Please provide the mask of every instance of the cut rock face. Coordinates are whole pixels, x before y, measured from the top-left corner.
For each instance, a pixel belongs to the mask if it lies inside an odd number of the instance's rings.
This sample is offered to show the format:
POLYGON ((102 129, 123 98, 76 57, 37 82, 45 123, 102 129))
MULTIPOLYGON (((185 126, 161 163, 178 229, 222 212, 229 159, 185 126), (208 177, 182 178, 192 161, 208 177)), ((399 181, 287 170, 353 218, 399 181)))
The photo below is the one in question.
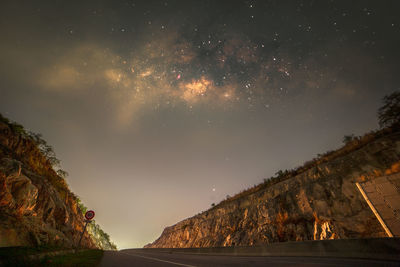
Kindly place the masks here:
POLYGON ((357 189, 355 183, 374 179, 400 162, 400 134, 398 131, 374 139, 357 149, 342 154, 328 161, 322 161, 309 168, 295 174, 280 182, 263 187, 258 190, 235 198, 229 199, 200 214, 184 220, 172 226, 166 228, 158 239, 145 247, 154 248, 195 247, 246 246, 259 245, 274 242, 352 238, 381 237, 386 236, 385 232, 357 189))
MULTIPOLYGON (((14 133, 6 123, 0 122, 0 246, 23 246, 54 245, 66 247, 71 247, 76 244, 80 234, 79 228, 84 224, 82 214, 76 207, 76 200, 72 194, 65 185, 65 181, 58 177, 32 140, 24 138, 19 134, 14 133)), ((85 235, 82 241, 84 247, 97 247, 90 236, 85 235)))

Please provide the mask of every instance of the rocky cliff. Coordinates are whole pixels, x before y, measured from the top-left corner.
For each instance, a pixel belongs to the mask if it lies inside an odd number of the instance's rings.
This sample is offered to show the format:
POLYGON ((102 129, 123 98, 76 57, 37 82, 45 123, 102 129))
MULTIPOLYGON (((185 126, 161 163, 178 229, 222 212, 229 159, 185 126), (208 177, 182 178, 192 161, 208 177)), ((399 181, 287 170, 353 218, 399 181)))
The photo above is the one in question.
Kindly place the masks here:
MULTIPOLYGON (((5 246, 49 246, 72 247, 77 244, 84 225, 84 219, 76 197, 69 189, 64 179, 53 169, 51 160, 46 156, 32 137, 19 124, 11 123, 5 118, 0 116, 0 236, 0 247, 5 246)), ((86 233, 81 243, 82 247, 95 248, 112 248, 112 244, 103 240, 98 236, 91 235, 86 233)))
POLYGON ((231 246, 245 246, 258 245, 272 242, 370 237, 384 237, 385 233, 356 187, 355 182, 365 181, 381 175, 400 171, 400 131, 396 128, 389 128, 354 139, 341 149, 327 153, 297 169, 291 171, 279 172, 278 176, 268 180, 264 183, 223 201, 214 207, 200 214, 182 221, 165 229, 160 237, 152 243, 145 246, 151 248, 168 248, 231 246))

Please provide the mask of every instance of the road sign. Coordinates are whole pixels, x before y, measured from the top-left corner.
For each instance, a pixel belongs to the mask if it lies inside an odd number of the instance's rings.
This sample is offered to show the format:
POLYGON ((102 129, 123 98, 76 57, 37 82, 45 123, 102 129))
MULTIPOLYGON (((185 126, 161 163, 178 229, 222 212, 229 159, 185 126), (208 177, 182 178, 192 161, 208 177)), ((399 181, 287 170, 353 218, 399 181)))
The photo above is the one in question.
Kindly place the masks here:
POLYGON ((91 221, 94 217, 95 216, 95 212, 92 210, 90 210, 86 212, 85 215, 86 220, 85 221, 85 225, 81 234, 78 244, 77 248, 81 247, 80 246, 80 244, 84 234, 87 227, 87 224, 91 222, 91 221))
POLYGON ((96 213, 92 210, 90 210, 85 213, 85 218, 90 221, 91 220, 94 218, 95 214, 96 213))

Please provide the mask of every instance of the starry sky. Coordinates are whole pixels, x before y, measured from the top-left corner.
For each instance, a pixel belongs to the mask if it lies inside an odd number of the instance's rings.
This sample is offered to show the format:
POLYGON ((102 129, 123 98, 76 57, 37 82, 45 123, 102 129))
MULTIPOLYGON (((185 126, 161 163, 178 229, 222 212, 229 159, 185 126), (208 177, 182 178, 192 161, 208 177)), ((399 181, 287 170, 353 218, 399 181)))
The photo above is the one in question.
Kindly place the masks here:
POLYGON ((339 147, 345 134, 360 135, 378 127, 376 113, 383 96, 400 89, 400 28, 400 1, 235 1, 153 0, 139 1, 6 1, 0 3, 0 113, 35 132, 41 133, 54 148, 64 170, 69 171, 68 184, 88 207, 95 210, 97 221, 117 244, 119 248, 140 247, 155 240, 165 227, 205 210, 226 197, 257 184, 281 170, 294 168, 317 155, 339 147))

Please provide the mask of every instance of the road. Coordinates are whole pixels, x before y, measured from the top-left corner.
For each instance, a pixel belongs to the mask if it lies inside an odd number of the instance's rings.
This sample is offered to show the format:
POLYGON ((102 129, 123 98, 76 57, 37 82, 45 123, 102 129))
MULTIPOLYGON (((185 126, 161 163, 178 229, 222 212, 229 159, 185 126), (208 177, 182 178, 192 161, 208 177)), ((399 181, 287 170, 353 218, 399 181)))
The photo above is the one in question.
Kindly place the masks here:
POLYGON ((400 262, 375 260, 352 259, 307 257, 248 257, 236 256, 204 255, 188 254, 174 253, 152 252, 136 249, 131 250, 113 251, 106 251, 100 264, 101 267, 118 266, 118 267, 131 266, 172 266, 184 266, 188 267, 199 266, 205 266, 209 267, 214 266, 299 266, 352 266, 360 266, 364 267, 371 266, 400 266, 400 262))

